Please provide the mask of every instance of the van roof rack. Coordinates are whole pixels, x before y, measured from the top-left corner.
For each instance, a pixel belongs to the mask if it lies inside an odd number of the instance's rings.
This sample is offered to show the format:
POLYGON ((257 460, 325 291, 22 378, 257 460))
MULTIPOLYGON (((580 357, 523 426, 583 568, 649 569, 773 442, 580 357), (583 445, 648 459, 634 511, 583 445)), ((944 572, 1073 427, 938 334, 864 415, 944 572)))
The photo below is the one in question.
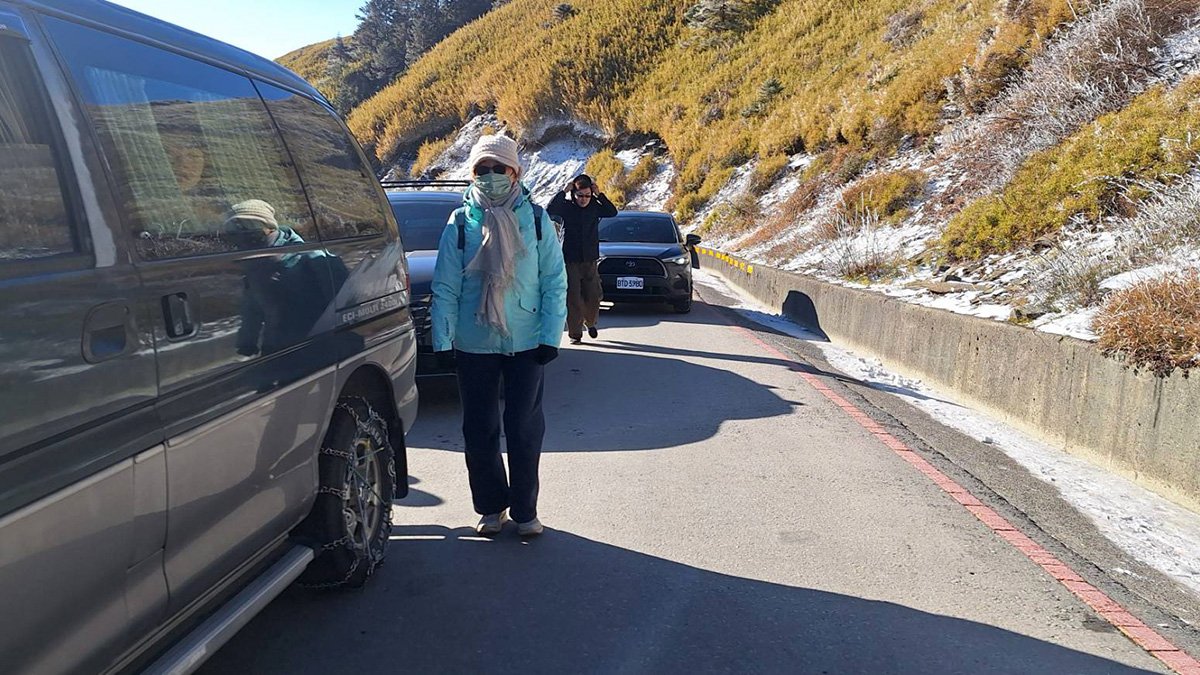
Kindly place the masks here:
POLYGON ((465 188, 470 186, 472 182, 465 180, 394 180, 390 181, 381 181, 381 184, 384 189, 394 189, 409 188, 413 189, 426 188, 465 188))

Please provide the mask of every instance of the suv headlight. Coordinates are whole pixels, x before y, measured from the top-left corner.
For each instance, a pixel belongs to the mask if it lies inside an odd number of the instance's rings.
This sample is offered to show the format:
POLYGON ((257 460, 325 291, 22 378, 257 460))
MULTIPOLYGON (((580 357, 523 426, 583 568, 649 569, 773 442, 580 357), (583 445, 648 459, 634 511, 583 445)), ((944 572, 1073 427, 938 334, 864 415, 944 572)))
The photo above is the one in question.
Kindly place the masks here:
POLYGON ((678 265, 690 265, 691 261, 691 256, 686 254, 681 256, 666 259, 667 263, 678 265))

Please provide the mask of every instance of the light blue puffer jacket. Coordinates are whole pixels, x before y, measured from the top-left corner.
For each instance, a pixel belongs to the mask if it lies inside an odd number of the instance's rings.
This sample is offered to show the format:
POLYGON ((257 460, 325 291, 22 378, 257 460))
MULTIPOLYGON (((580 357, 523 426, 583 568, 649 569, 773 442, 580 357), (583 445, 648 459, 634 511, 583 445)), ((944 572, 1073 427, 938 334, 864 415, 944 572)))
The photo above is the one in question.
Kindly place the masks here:
POLYGON ((541 344, 559 347, 565 322, 567 282, 562 252, 555 234, 554 224, 546 213, 542 215, 542 240, 538 240, 535 233, 533 205, 526 189, 515 206, 526 251, 517 261, 515 279, 505 296, 505 308, 510 336, 505 337, 491 327, 479 325, 475 315, 480 302, 482 283, 477 275, 464 275, 464 270, 478 251, 482 241, 483 210, 469 201, 470 189, 463 205, 452 214, 440 240, 432 285, 433 299, 431 313, 434 351, 444 351, 453 348, 464 352, 510 354, 534 349, 541 344), (465 220, 465 251, 458 248, 458 222, 465 220))

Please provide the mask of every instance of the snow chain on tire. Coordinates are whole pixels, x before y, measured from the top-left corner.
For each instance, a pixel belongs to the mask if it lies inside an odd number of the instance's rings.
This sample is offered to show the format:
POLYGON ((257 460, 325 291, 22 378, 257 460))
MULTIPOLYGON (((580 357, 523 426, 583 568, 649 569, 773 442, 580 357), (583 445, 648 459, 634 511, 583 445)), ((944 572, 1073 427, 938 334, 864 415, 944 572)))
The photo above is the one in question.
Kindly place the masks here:
POLYGON ((320 482, 312 511, 295 532, 313 544, 317 556, 299 580, 300 585, 318 589, 361 586, 384 560, 392 522, 392 502, 396 483, 394 453, 388 435, 388 424, 365 398, 344 396, 337 405, 317 459, 320 482), (379 503, 378 526, 369 532, 364 500, 371 496, 379 503), (377 485, 368 484, 357 466, 365 461, 374 461, 378 473, 377 485), (362 543, 357 541, 352 526, 347 523, 347 513, 357 516, 356 523, 364 528, 362 543), (351 502, 357 490, 359 513, 351 502), (365 443, 368 450, 367 454, 359 454, 358 449, 365 443))

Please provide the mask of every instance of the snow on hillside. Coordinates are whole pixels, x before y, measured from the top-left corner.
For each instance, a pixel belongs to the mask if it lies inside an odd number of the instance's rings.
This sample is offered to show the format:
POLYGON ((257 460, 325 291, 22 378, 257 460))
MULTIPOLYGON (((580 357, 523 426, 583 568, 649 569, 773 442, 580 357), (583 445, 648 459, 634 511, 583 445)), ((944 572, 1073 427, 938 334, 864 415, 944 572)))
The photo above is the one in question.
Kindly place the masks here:
MULTIPOLYGON (((671 188, 676 174, 675 164, 668 159, 660 159, 657 163, 657 170, 649 180, 632 194, 628 195, 627 209, 634 210, 662 211, 672 192, 671 188)), ((645 156, 653 153, 652 146, 644 146, 640 148, 624 150, 615 154, 627 171, 632 171, 645 156)))
MULTIPOLYGON (((732 235, 717 232, 708 243, 760 263, 811 275, 833 283, 877 291, 913 303, 994 320, 1017 320, 1037 330, 1095 341, 1091 323, 1097 312, 1095 302, 1085 303, 1071 294, 1071 286, 1095 274, 1102 294, 1173 272, 1200 268, 1200 241, 1166 243, 1160 236, 1170 222, 1200 221, 1200 175, 1189 175, 1155 194, 1134 218, 1107 218, 1100 227, 1080 222, 1068 226, 1056 241, 1040 242, 1028 249, 953 266, 938 265, 935 251, 947 222, 949 197, 964 197, 964 185, 973 182, 991 189, 1006 182, 1024 158, 1057 142, 1066 131, 1106 110, 1086 97, 1077 97, 1081 110, 1054 110, 1055 120, 1030 120, 1021 140, 992 138, 987 114, 951 124, 926 147, 905 149, 892 158, 869 166, 858 179, 842 187, 825 187, 812 206, 779 235, 764 240, 753 230, 732 235), (844 192, 870 177, 902 170, 920 170, 928 177, 924 191, 899 224, 846 228, 846 233, 831 239, 826 234, 844 192), (894 267, 896 272, 883 282, 855 283, 850 270, 874 267, 894 267), (988 163, 988 177, 981 179, 970 152, 1004 159, 1003 167, 988 163)), ((1137 3, 1133 0, 1113 3, 1075 26, 995 106, 991 115, 1009 115, 1015 100, 1046 93, 1038 73, 1060 73, 1072 67, 1072 52, 1137 3)), ((1126 98, 1160 82, 1172 85, 1200 71, 1200 18, 1196 18, 1153 50, 1155 60, 1144 80, 1127 84, 1126 98)), ((740 170, 696 221, 701 222, 723 203, 732 203, 745 193, 747 170, 740 170)), ((793 174, 757 200, 766 218, 798 183, 793 174)), ((1056 82, 1064 98, 1084 83, 1056 82)), ((793 166, 813 161, 810 155, 793 156, 793 166)))
MULTIPOLYGON (((530 189, 536 202, 545 204, 559 191, 563 190, 572 178, 584 173, 587 162, 607 142, 603 131, 578 122, 555 119, 545 122, 522 137, 523 181, 530 189)), ((484 114, 470 120, 458 133, 451 144, 426 170, 444 180, 468 180, 472 177, 467 164, 471 149, 481 136, 487 133, 509 133, 507 128, 494 114, 484 114)), ((625 208, 640 210, 662 210, 671 193, 671 186, 675 177, 675 166, 668 160, 659 160, 656 173, 630 196, 625 208)), ((646 156, 654 153, 653 144, 638 148, 623 150, 616 155, 629 172, 646 156)), ((403 174, 398 170, 392 170, 394 175, 403 174)))
MULTIPOLYGON (((530 189, 536 202, 545 204, 575 176, 582 173, 587 161, 602 144, 603 135, 599 130, 574 122, 556 121, 546 123, 538 133, 539 142, 525 143, 522 149, 523 169, 523 180, 530 189)), ((471 119, 458 133, 451 144, 428 168, 427 172, 445 180, 470 180, 472 176, 468 162, 471 149, 482 135, 489 133, 507 133, 506 127, 495 115, 485 114, 471 119)))
MULTIPOLYGON (((923 198, 903 222, 893 227, 867 228, 809 248, 782 261, 768 255, 802 240, 831 218, 840 197, 840 189, 829 189, 780 236, 751 246, 744 245, 753 232, 731 237, 719 235, 706 238, 709 246, 734 251, 747 259, 820 278, 831 283, 877 291, 908 302, 987 319, 1009 321, 1021 311, 1031 316, 1031 328, 1091 341, 1096 337, 1090 325, 1097 311, 1093 308, 1072 308, 1061 311, 1031 311, 1024 290, 1059 259, 1075 256, 1090 259, 1116 258, 1138 225, 1134 223, 1113 224, 1114 232, 1066 232, 1059 243, 1053 260, 1044 248, 986 258, 975 264, 946 268, 919 262, 907 265, 900 275, 883 283, 866 284, 847 281, 841 273, 849 262, 868 258, 917 260, 938 241, 944 224, 938 200, 955 184, 934 155, 914 148, 872 168, 871 174, 909 168, 924 170, 930 177, 923 198), (1013 301, 1023 301, 1019 311, 1013 301)), ((538 202, 544 204, 573 177, 583 172, 587 161, 604 143, 598 130, 582 125, 560 122, 543 128, 543 140, 523 143, 524 179, 538 202)), ((504 131, 504 126, 492 115, 481 115, 465 125, 451 145, 432 166, 445 179, 463 180, 471 178, 467 164, 470 149, 484 131, 504 131)), ((1180 247, 1167 261, 1113 274, 1100 284, 1106 290, 1117 290, 1135 281, 1189 268, 1200 268, 1200 244, 1180 247)), ((628 209, 662 210, 670 195, 675 169, 669 161, 660 161, 658 172, 629 199, 628 209)), ((799 173, 813 161, 812 155, 798 154, 791 159, 788 173, 757 200, 764 214, 771 214, 799 187, 799 173)), ((717 209, 738 199, 747 189, 755 164, 740 168, 712 202, 691 223, 693 229, 717 209)), ((1162 199, 1161 209, 1180 210, 1182 202, 1200 213, 1200 174, 1162 199)), ((616 153, 628 171, 653 150, 638 147, 616 153)), ((1200 51, 1200 33, 1189 41, 1200 51)))
MULTIPOLYGON (((1097 339, 1090 325, 1097 312, 1095 298, 1080 298, 1074 287, 1086 281, 1103 295, 1138 281, 1200 266, 1200 237, 1167 243, 1160 235, 1167 224, 1189 218, 1200 223, 1200 173, 1185 176, 1168 188, 1160 188, 1134 218, 1107 218, 1099 224, 1069 223, 1060 236, 1014 252, 947 266, 937 251, 946 223, 962 202, 1008 182, 1017 166, 1033 153, 1052 146, 1075 128, 1160 81, 1170 85, 1200 71, 1200 20, 1195 20, 1151 50, 1154 62, 1140 77, 1123 79, 1119 85, 1071 80, 1074 52, 1140 7, 1139 0, 1117 0, 1067 30, 983 115, 962 116, 921 147, 903 147, 894 157, 870 162, 857 178, 842 186, 825 183, 806 207, 791 215, 787 201, 801 186, 803 172, 817 157, 803 153, 792 156, 781 178, 756 198, 760 222, 733 232, 719 225, 729 212, 746 203, 758 160, 737 168, 726 185, 684 226, 703 235, 708 244, 754 261, 813 276, 833 283, 873 290, 908 302, 998 321, 1017 321, 1042 331, 1089 340, 1097 339), (897 223, 876 221, 839 227, 839 206, 845 193, 873 177, 902 171, 921 171, 926 178, 921 194, 897 223), (1020 128, 1005 127, 1008 137, 998 138, 992 124, 1038 96, 1066 101, 1046 116, 1032 115, 1025 109, 1020 128), (1095 86, 1110 87, 1113 100, 1106 104, 1076 94, 1095 86), (880 281, 869 281, 873 269, 892 270, 880 281), (986 162, 987 176, 978 175, 981 156, 986 162)), ((591 156, 612 142, 601 129, 554 117, 521 135, 526 181, 538 202, 544 203, 584 169, 591 156)), ((483 131, 507 131, 495 115, 482 115, 468 122, 432 168, 444 178, 470 178, 466 161, 471 147, 483 131)), ((627 209, 661 210, 669 200, 676 170, 670 159, 658 156, 658 170, 647 183, 628 195, 627 209)), ((635 148, 618 148, 617 157, 629 172, 643 157, 663 150, 652 144, 635 148)))

